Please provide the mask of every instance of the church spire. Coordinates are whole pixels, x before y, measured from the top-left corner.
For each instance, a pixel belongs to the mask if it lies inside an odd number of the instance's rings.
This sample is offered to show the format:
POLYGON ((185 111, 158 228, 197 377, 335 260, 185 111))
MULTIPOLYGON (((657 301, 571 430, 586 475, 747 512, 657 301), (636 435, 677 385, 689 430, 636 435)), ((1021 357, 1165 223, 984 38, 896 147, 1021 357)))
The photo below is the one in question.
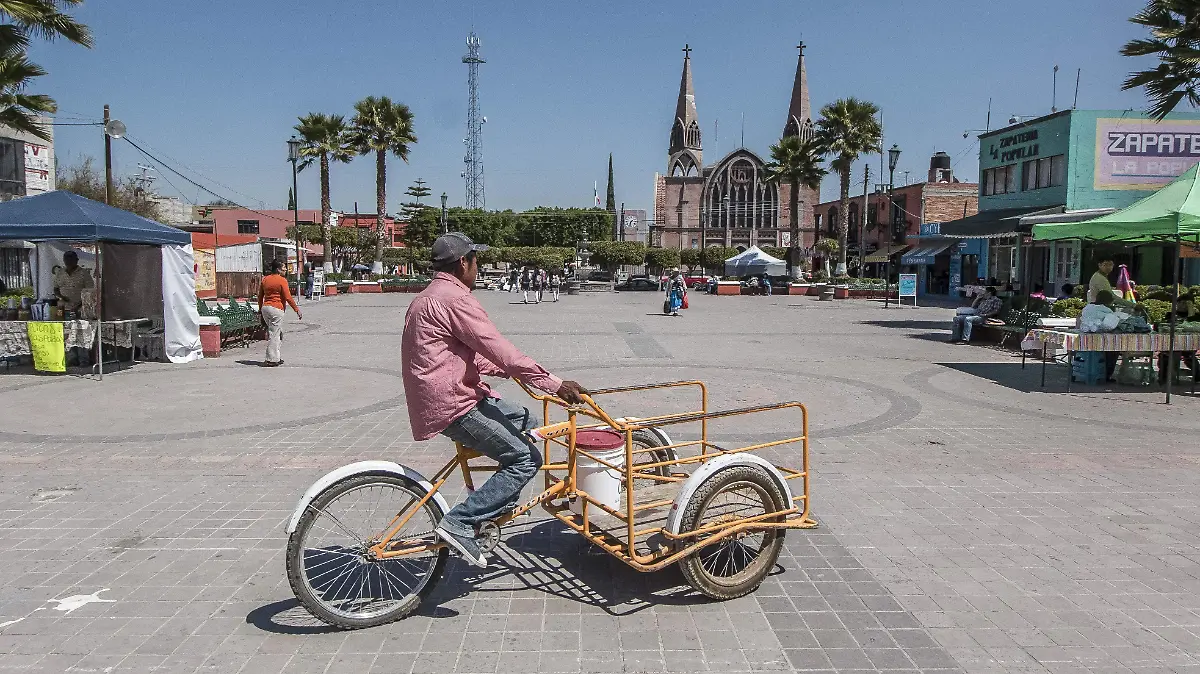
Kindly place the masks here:
POLYGON ((799 135, 806 139, 812 136, 811 108, 804 57, 805 44, 801 41, 798 46, 799 53, 791 99, 787 119, 785 123, 784 136, 792 136, 799 135))
POLYGON ((702 167, 702 151, 701 134, 695 100, 695 94, 690 63, 691 46, 685 44, 683 68, 675 117, 672 123, 669 148, 670 157, 668 171, 668 175, 697 175, 702 167))

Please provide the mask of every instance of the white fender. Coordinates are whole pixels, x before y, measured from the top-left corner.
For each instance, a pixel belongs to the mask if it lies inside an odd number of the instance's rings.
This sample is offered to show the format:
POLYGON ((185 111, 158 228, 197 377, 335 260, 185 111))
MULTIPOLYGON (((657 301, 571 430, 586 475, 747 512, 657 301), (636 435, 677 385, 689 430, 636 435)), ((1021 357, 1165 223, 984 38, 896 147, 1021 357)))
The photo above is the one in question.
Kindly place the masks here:
MULTIPOLYGON (((300 519, 311 502, 321 493, 331 485, 346 478, 357 475, 376 473, 390 474, 404 477, 415 482, 427 490, 432 490, 432 486, 423 475, 409 467, 391 461, 369 460, 346 465, 333 470, 319 479, 308 489, 300 500, 286 528, 286 533, 290 534, 294 532, 300 519)), ((432 498, 445 514, 451 508, 440 493, 434 493, 432 498)))
POLYGON ((785 498, 785 507, 791 508, 793 495, 787 482, 773 464, 759 456, 747 453, 720 456, 704 463, 684 482, 669 512, 665 529, 674 534, 679 534, 684 511, 689 501, 700 486, 720 470, 739 465, 749 465, 761 467, 776 481, 785 498))

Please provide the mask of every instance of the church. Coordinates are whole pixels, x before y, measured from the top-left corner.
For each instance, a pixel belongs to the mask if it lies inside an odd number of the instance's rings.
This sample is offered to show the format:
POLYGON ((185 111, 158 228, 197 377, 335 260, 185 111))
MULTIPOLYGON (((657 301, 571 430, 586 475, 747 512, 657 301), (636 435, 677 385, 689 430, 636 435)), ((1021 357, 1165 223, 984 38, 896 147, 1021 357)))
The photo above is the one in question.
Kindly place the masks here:
MULTIPOLYGON (((690 47, 685 45, 682 75, 674 120, 671 125, 666 174, 655 174, 654 222, 651 243, 666 248, 693 248, 723 246, 745 249, 751 246, 790 246, 794 226, 798 223, 802 248, 812 247, 812 206, 819 201, 818 190, 802 187, 798 202, 799 222, 793 223, 794 214, 790 213, 790 186, 767 181, 762 157, 743 147, 727 154, 714 164, 704 165, 702 137, 691 70, 690 47)), ((789 108, 783 128, 783 136, 797 135, 807 138, 814 133, 804 58, 804 46, 801 42, 789 108)))

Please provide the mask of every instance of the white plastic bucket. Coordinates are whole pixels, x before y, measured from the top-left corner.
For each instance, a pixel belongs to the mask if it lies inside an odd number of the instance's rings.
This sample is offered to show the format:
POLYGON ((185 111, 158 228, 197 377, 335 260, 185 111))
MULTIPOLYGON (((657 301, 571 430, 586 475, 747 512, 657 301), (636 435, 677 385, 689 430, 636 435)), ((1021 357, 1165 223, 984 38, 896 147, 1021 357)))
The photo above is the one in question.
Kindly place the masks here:
MULTIPOLYGON (((624 505, 624 477, 622 472, 598 462, 587 456, 578 454, 576 466, 576 479, 578 489, 588 494, 592 499, 618 511, 622 510, 624 505)), ((609 450, 588 451, 594 456, 615 466, 625 467, 625 449, 621 448, 609 450)), ((571 509, 577 514, 583 514, 583 498, 578 498, 571 502, 571 509)), ((589 515, 601 513, 600 509, 593 506, 589 510, 589 515)))

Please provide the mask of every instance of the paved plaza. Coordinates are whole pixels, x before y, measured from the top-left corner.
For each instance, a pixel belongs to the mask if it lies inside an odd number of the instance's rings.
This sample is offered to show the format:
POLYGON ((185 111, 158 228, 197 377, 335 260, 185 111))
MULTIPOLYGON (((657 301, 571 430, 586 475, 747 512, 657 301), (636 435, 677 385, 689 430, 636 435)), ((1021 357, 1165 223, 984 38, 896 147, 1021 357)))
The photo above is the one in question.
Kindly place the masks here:
MULTIPOLYGON (((718 604, 693 594, 676 569, 642 575, 597 552, 541 511, 511 530, 484 571, 452 559, 442 585, 414 616, 386 626, 347 633, 324 628, 296 605, 284 573, 285 522, 307 485, 333 467, 361 459, 393 459, 427 472, 448 458, 448 441, 411 442, 399 370, 399 331, 410 294, 354 295, 305 304, 303 324, 289 316, 282 368, 262 369, 263 343, 189 365, 143 364, 98 380, 0 373, 0 672, 721 672, 823 670, 978 672, 1198 672, 1200 664, 1200 400, 1184 395, 1168 408, 1157 391, 1079 387, 1067 394, 1063 367, 1053 368, 1043 392, 1037 367, 992 347, 947 345, 950 309, 890 308, 868 301, 820 302, 808 297, 693 297, 682 318, 662 317, 657 293, 594 294, 530 307, 513 295, 480 291, 481 302, 515 343, 554 372, 593 387, 696 378, 709 382, 714 409, 799 399, 810 412, 815 530, 789 532, 779 567, 754 595, 718 604)), ((711 429, 718 442, 750 442, 796 429, 796 417, 737 417, 711 429)), ((660 395, 618 412, 635 414, 687 404, 680 396, 660 395)))

